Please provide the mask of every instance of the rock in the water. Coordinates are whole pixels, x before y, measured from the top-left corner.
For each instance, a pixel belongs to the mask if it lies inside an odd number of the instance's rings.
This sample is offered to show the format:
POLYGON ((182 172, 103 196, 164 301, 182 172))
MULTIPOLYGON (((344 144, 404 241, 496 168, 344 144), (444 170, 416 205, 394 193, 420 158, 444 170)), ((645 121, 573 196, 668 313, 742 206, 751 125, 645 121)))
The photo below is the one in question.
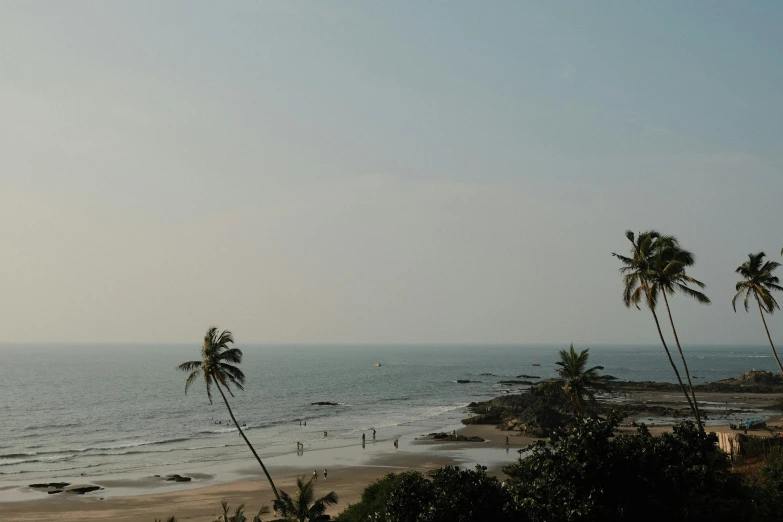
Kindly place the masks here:
POLYGON ((316 402, 312 402, 311 405, 328 406, 335 406, 339 405, 339 403, 327 401, 320 401, 316 402))
POLYGON ((505 385, 530 385, 535 384, 529 381, 517 380, 508 380, 504 381, 499 381, 498 384, 505 385))
POLYGON ((518 379, 540 379, 540 377, 531 375, 521 374, 523 375, 519 375, 515 377, 518 379))
POLYGON ((479 375, 484 376, 497 377, 497 375, 490 373, 482 373, 479 375))
POLYGON ((469 380, 459 379, 455 382, 462 384, 469 383, 481 383, 481 381, 475 381, 469 380))
POLYGON ((61 489, 54 489, 56 490, 51 490, 47 492, 47 494, 51 494, 62 493, 63 490, 61 489))

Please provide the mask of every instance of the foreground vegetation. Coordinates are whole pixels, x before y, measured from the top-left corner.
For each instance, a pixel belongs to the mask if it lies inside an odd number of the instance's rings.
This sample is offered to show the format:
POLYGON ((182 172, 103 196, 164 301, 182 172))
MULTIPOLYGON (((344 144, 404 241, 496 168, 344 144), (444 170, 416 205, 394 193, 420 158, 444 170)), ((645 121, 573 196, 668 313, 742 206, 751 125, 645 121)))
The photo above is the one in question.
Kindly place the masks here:
POLYGON ((778 449, 770 455, 758 474, 748 477, 731 472, 729 458, 716 448, 716 435, 703 433, 690 421, 676 426, 673 432, 655 437, 642 425, 636 435, 615 435, 619 418, 611 415, 608 419, 580 418, 571 429, 556 430, 547 444, 540 440, 532 446, 530 455, 502 469, 508 478, 503 484, 480 467, 476 470, 442 469, 432 474, 431 480, 415 471, 388 475, 367 487, 360 502, 350 506, 335 519, 339 522, 477 522, 481 521, 560 522, 606 522, 632 520, 747 521, 758 522, 780 520, 783 516, 783 453, 778 449))

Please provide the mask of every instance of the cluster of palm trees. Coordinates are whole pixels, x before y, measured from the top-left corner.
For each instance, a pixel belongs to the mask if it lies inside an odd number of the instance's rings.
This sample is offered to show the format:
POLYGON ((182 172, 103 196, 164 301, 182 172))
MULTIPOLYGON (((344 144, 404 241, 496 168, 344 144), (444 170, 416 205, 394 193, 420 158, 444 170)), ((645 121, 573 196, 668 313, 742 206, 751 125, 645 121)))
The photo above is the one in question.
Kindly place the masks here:
MULTIPOLYGON (((679 292, 703 304, 710 304, 710 299, 701 291, 706 285, 686 272, 694 265, 695 259, 693 254, 682 247, 676 237, 652 230, 635 234, 629 230, 624 234, 631 244, 629 257, 613 253, 623 264, 620 270, 624 282, 623 301, 626 306, 641 309, 642 305, 650 310, 666 355, 699 428, 703 430, 701 415, 694 391, 690 373, 669 305, 669 298, 679 292), (661 327, 657 311, 662 296, 670 326, 687 382, 686 386, 669 349, 661 327)), ((747 311, 751 294, 756 300, 774 356, 783 375, 783 370, 767 327, 764 313, 772 314, 779 306, 770 292, 774 290, 783 290, 778 284, 779 280, 772 273, 780 264, 773 261, 764 261, 765 253, 749 254, 749 259, 735 270, 744 278, 736 284, 737 293, 731 303, 736 311, 736 301, 744 294, 744 306, 747 311)))
MULTIPOLYGON (((207 330, 202 346, 200 360, 186 361, 176 367, 181 371, 190 372, 185 383, 185 393, 200 376, 204 378, 208 400, 212 405, 212 387, 217 388, 236 428, 262 469, 275 496, 274 506, 275 512, 285 520, 304 522, 320 520, 329 506, 337 503, 338 497, 333 491, 322 497, 315 500, 313 480, 306 481, 302 478, 297 478, 297 491, 294 496, 278 491, 266 467, 236 419, 223 389, 233 397, 232 386, 239 390, 244 390, 245 374, 236 366, 242 362, 242 353, 240 349, 229 347, 234 341, 232 333, 227 330, 220 332, 214 326, 207 330)), ((240 506, 233 516, 229 516, 228 503, 223 503, 224 513, 223 522, 244 522, 244 505, 240 506)), ((254 519, 259 521, 262 514, 269 511, 263 508, 254 519)))

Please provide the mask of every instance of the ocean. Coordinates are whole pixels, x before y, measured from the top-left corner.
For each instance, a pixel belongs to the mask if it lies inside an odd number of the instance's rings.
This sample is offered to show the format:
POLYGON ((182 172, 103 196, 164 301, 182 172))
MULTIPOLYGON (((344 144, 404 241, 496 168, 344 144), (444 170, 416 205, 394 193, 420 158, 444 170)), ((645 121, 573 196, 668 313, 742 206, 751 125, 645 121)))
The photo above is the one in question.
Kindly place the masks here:
MULTIPOLYGON (((65 475, 104 475, 161 466, 248 458, 246 447, 238 435, 216 390, 210 406, 202 380, 195 383, 187 395, 184 391, 185 374, 174 370, 177 364, 200 357, 200 345, 144 345, 120 344, 62 345, 0 344, 0 482, 56 478, 65 475)), ((307 449, 356 444, 364 432, 370 441, 373 427, 379 440, 418 436, 422 430, 453 426, 466 416, 466 405, 509 392, 499 381, 525 374, 547 378, 555 375, 554 362, 562 345, 461 345, 278 346, 236 344, 245 353, 241 367, 247 378, 245 389, 229 399, 239 422, 247 424, 246 433, 262 457, 294 453, 297 440, 307 449), (311 405, 317 401, 336 402, 336 406, 311 405), (482 381, 462 384, 456 380, 482 381)), ((750 369, 776 370, 776 365, 767 346, 686 346, 690 369, 697 384, 735 376, 750 369)), ((591 364, 604 366, 604 372, 624 380, 673 381, 672 372, 660 346, 584 346, 577 349, 590 348, 591 364)))

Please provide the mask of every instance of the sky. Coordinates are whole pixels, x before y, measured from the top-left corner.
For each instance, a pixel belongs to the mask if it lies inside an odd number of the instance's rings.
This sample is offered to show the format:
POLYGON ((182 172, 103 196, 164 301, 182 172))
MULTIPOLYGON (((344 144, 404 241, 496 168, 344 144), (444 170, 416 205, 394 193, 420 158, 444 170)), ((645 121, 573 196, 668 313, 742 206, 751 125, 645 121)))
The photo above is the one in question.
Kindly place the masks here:
MULTIPOLYGON (((209 325, 231 329, 239 342, 364 343, 657 343, 650 312, 625 309, 615 253, 629 250, 623 231, 654 229, 677 236, 697 257, 690 274, 706 283, 713 305, 704 306, 678 295, 671 304, 683 343, 766 343, 758 313, 733 312, 734 268, 759 249, 778 262, 783 241, 783 66, 783 3, 774 1, 430 2, 164 2, 135 0, 106 2, 0 2, 0 342, 198 342, 209 325)), ((773 337, 783 338, 782 312, 768 320, 773 337)))

